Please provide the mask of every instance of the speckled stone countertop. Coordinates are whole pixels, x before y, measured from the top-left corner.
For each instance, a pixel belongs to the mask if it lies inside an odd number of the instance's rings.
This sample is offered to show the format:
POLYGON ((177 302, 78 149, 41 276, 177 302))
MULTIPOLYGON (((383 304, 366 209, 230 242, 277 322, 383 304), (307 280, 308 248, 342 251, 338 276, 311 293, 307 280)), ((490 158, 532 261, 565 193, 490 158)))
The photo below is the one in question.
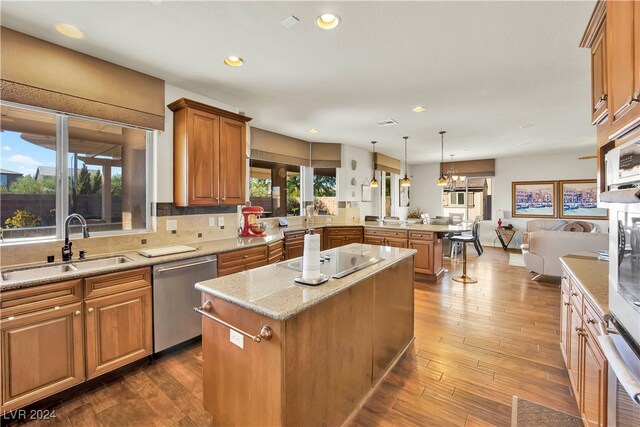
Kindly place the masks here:
MULTIPOLYGON (((113 253, 105 253, 86 259, 91 260, 123 255, 129 258, 133 261, 84 271, 71 271, 53 274, 49 277, 29 280, 11 281, 0 280, 0 292, 36 286, 60 281, 76 279, 149 266, 227 252, 238 249, 263 245, 279 240, 284 239, 284 233, 299 231, 312 228, 339 227, 354 227, 358 226, 393 229, 442 233, 466 231, 470 228, 463 226, 433 225, 421 224, 380 224, 376 222, 354 223, 330 223, 303 226, 299 225, 284 227, 279 229, 275 228, 265 237, 244 237, 220 240, 187 242, 179 244, 196 247, 196 251, 182 253, 149 258, 139 255, 136 250, 113 253)), ((50 264, 43 263, 16 265, 2 269, 2 273, 19 270, 63 264, 62 261, 50 264)), ((68 263, 77 263, 82 261, 75 260, 68 263)), ((139 249, 149 249, 144 246, 139 249)))
POLYGON ((600 314, 604 316, 610 314, 608 303, 609 285, 609 262, 598 260, 597 255, 590 253, 579 253, 565 256, 560 258, 561 263, 568 268, 572 275, 578 282, 584 294, 591 302, 594 307, 600 311, 600 314))
POLYGON ((291 267, 291 260, 246 271, 219 278, 197 283, 195 288, 201 291, 276 320, 285 320, 315 305, 406 258, 413 256, 416 250, 376 246, 355 243, 330 250, 323 251, 322 254, 328 254, 334 259, 342 255, 357 254, 384 258, 384 260, 340 279, 331 279, 327 282, 318 286, 309 286, 298 284, 293 280, 301 272, 291 267))

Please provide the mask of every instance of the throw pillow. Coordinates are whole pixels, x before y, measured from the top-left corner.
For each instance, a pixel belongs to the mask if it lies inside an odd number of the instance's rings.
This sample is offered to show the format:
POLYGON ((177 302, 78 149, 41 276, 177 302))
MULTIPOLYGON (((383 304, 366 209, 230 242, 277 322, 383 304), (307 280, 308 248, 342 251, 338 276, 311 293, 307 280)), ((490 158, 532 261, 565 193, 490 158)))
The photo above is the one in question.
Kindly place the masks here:
POLYGON ((564 231, 575 232, 580 232, 584 231, 583 227, 578 223, 576 222, 572 222, 567 224, 566 224, 564 228, 563 229, 564 231))
POLYGON ((559 231, 563 229, 567 223, 566 221, 559 220, 555 222, 548 228, 548 230, 555 231, 559 231))
POLYGON ((580 225, 583 228, 583 232, 590 232, 593 228, 592 224, 588 222, 582 221, 576 221, 576 223, 580 225))

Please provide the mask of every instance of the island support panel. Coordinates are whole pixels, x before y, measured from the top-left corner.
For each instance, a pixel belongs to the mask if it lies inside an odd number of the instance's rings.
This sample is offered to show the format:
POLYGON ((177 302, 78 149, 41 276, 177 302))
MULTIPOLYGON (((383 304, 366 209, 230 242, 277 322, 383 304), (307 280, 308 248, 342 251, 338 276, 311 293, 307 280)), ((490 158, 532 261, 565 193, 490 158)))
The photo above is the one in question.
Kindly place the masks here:
POLYGON ((413 279, 413 257, 401 261, 288 319, 281 321, 272 319, 203 293, 203 304, 207 299, 213 303, 211 314, 243 330, 256 334, 265 324, 273 330, 273 338, 256 343, 245 337, 243 350, 230 342, 230 329, 203 316, 203 340, 204 406, 211 414, 215 425, 340 425, 354 411, 413 338, 414 324, 413 279))

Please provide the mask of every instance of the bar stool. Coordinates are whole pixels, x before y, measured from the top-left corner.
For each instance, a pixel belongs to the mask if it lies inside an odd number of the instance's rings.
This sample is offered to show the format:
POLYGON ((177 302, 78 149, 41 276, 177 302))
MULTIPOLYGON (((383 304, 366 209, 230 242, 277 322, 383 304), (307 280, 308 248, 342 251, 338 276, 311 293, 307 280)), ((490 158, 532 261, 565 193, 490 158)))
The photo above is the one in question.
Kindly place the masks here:
POLYGON ((467 250, 466 243, 474 243, 480 255, 482 253, 478 249, 478 232, 479 222, 475 221, 472 228, 472 235, 455 235, 450 237, 450 240, 454 243, 458 242, 462 243, 463 247, 463 271, 461 276, 453 277, 452 280, 462 283, 467 284, 478 283, 477 279, 472 278, 467 276, 466 272, 467 268, 467 250))

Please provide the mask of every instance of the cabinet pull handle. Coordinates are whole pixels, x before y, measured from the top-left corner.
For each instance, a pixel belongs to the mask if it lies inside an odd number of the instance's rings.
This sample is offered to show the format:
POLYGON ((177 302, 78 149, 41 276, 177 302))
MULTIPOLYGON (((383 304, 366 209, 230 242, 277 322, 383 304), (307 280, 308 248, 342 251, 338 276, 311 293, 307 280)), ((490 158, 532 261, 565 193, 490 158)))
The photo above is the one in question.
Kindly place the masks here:
POLYGON ((575 327, 575 331, 579 332, 583 332, 583 328, 579 327, 575 327))
POLYGON ((568 306, 572 304, 569 302, 564 302, 564 305, 567 306, 568 306))
POLYGON ((601 102, 603 102, 607 100, 607 94, 602 94, 599 100, 601 102))
POLYGON ((247 258, 250 256, 246 254, 242 256, 244 257, 242 258, 247 258))
POLYGON ((94 310, 94 308, 90 307, 89 309, 88 307, 88 312, 93 312, 94 310))
POLYGON ((211 301, 207 300, 201 307, 194 307, 193 309, 197 312, 204 316, 229 328, 245 336, 258 343, 260 343, 263 339, 268 341, 272 339, 273 335, 273 330, 269 326, 265 325, 260 329, 260 333, 256 335, 252 335, 208 313, 212 310, 213 306, 211 301))
POLYGON ((640 101, 638 96, 638 92, 635 92, 637 93, 633 95, 635 96, 630 96, 627 101, 628 106, 629 105, 631 105, 635 102, 639 102, 640 101))
POLYGON ((586 321, 591 324, 595 324, 598 322, 594 319, 591 318, 586 321))
POLYGON ((563 281, 564 280, 567 280, 567 277, 566 276, 562 276, 563 281))
POLYGON ((77 316, 81 314, 81 311, 77 310, 76 312, 75 310, 75 315, 77 316))
POLYGON ((573 296, 576 296, 577 298, 578 294, 577 292, 571 292, 572 297, 573 296))

